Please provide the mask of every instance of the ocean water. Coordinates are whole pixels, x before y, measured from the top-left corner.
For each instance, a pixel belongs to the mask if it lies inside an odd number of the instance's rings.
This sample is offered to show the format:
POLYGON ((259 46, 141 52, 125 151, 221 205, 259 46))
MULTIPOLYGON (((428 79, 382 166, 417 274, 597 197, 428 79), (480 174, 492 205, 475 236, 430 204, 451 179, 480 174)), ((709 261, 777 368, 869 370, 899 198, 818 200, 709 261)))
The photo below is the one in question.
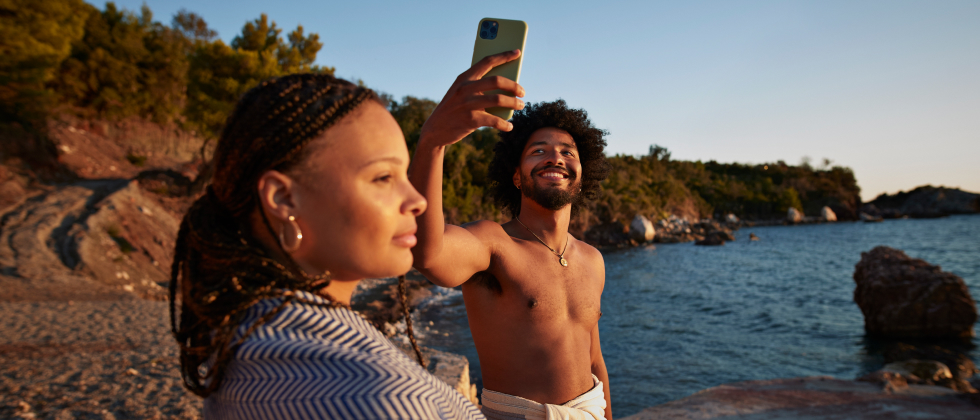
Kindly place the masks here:
MULTIPOLYGON (((744 228, 737 232, 735 241, 719 247, 701 247, 690 244, 667 244, 604 253, 607 279, 602 301, 604 315, 600 322, 601 341, 610 379, 614 417, 620 417, 721 384, 736 381, 822 375, 850 379, 880 368, 884 362, 875 351, 875 342, 864 337, 863 316, 853 300, 853 271, 861 253, 881 244, 903 250, 911 257, 921 258, 963 278, 975 299, 980 297, 980 214, 936 219, 890 220, 880 223, 852 223, 744 228), (760 237, 760 241, 748 241, 750 232, 760 237)), ((460 292, 444 288, 437 299, 419 309, 423 345, 466 355, 470 359, 473 379, 480 385, 478 359, 467 324, 460 292)), ((974 347, 965 351, 976 362, 980 361, 980 352, 974 347)))

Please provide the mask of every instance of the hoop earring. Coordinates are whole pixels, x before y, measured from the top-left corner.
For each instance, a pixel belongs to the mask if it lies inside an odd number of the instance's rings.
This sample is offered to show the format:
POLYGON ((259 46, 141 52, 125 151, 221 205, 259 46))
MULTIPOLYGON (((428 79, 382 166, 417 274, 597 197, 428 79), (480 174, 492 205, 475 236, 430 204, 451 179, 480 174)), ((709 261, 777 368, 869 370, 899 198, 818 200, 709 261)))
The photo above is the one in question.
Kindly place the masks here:
POLYGON ((303 238, 303 236, 294 216, 290 215, 288 218, 288 222, 295 231, 295 243, 287 246, 284 233, 284 227, 285 223, 280 227, 279 234, 279 241, 282 248, 286 253, 291 253, 299 249, 303 238))

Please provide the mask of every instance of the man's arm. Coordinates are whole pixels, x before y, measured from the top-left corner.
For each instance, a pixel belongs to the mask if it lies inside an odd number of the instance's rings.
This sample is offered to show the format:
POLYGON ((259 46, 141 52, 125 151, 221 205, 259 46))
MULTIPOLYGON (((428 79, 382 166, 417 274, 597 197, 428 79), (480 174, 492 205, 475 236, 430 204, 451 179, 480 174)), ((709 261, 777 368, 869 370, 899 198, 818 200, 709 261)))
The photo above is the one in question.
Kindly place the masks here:
POLYGON ((591 349, 591 371, 603 384, 603 389, 606 402, 605 419, 612 420, 611 400, 608 375, 601 349, 599 334, 598 322, 593 329, 591 335, 592 340, 591 349))
POLYGON ((514 128, 511 123, 484 111, 487 107, 505 107, 513 109, 523 109, 524 103, 515 97, 499 94, 488 95, 483 92, 500 89, 522 97, 525 91, 515 82, 499 76, 482 79, 491 68, 516 59, 521 54, 518 50, 486 57, 459 76, 421 129, 419 143, 409 171, 410 180, 415 187, 428 201, 427 211, 417 218, 418 227, 417 236, 419 242, 412 250, 415 259, 413 265, 429 279, 440 286, 453 287, 463 283, 476 273, 489 267, 491 255, 490 246, 478 236, 482 226, 478 223, 466 229, 445 223, 442 204, 443 161, 446 147, 459 141, 480 127, 493 127, 506 132, 514 128))

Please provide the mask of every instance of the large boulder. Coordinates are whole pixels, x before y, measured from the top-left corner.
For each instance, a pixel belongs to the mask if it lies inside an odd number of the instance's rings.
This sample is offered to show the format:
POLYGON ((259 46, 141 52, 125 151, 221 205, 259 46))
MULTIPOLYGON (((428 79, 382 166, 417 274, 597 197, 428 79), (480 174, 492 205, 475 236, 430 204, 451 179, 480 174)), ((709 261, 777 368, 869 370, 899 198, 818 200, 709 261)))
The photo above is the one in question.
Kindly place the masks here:
POLYGON ((864 315, 866 333, 873 336, 896 338, 949 338, 974 336, 973 326, 977 319, 976 305, 962 279, 954 274, 941 271, 939 266, 932 265, 923 260, 910 258, 902 251, 882 246, 863 254, 853 276, 856 283, 854 299, 864 315))
POLYGON ((835 212, 828 206, 824 206, 820 211, 820 217, 822 221, 829 222, 835 222, 838 220, 835 212))
POLYGON ((801 223, 803 220, 803 213, 795 208, 790 207, 787 212, 787 216, 786 218, 787 222, 792 223, 801 223))
POLYGON ((639 243, 648 242, 654 239, 656 233, 652 222, 643 215, 637 214, 631 222, 629 232, 631 239, 639 243))

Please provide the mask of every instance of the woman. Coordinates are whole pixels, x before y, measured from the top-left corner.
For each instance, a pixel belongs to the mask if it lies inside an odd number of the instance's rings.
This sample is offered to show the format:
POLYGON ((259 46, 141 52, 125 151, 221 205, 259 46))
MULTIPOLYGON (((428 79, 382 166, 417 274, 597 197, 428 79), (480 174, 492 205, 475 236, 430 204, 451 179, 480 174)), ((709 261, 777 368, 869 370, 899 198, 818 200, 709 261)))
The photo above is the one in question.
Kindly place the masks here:
POLYGON ((268 81, 246 93, 229 119, 215 151, 213 183, 182 219, 170 281, 172 329, 180 346, 182 373, 187 388, 205 398, 205 418, 483 418, 477 408, 395 348, 384 336, 347 306, 358 279, 403 274, 412 266, 411 247, 415 245, 415 217, 425 210, 426 202, 407 180, 408 154, 401 129, 372 91, 326 75, 296 75, 268 81))

